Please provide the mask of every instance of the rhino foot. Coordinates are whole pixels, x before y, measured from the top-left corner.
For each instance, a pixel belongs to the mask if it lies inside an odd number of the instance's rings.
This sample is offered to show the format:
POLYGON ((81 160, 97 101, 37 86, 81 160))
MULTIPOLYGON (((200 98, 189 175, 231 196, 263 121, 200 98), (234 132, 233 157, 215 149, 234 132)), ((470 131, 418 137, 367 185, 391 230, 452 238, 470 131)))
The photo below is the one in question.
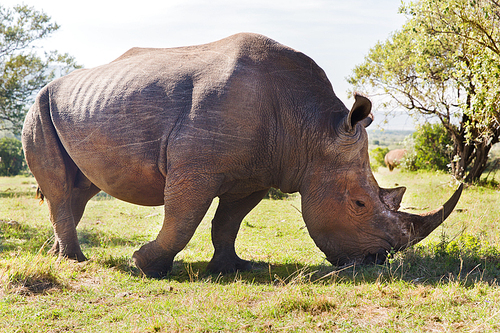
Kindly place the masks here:
POLYGON ((70 251, 67 247, 64 251, 61 251, 59 244, 60 243, 56 240, 51 248, 48 252, 49 255, 58 256, 57 262, 58 260, 58 262, 64 259, 76 260, 76 261, 80 262, 87 261, 86 257, 82 252, 79 246, 75 247, 75 249, 71 250, 70 251))
POLYGON ((233 273, 238 271, 242 272, 243 271, 247 271, 252 270, 253 265, 251 261, 244 260, 240 258, 236 255, 230 256, 215 256, 210 262, 207 267, 207 271, 211 273, 233 273))
POLYGON ((144 245, 137 251, 135 251, 132 257, 134 263, 141 271, 144 274, 148 277, 153 278, 160 279, 166 277, 172 268, 173 258, 170 256, 153 241, 144 245))
MULTIPOLYGON (((80 262, 87 261, 87 259, 85 255, 80 251, 72 253, 65 252, 63 253, 59 252, 58 258, 57 261, 59 262, 64 259, 76 260, 76 261, 80 262)), ((49 251, 49 254, 53 254, 56 255, 58 254, 51 251, 49 251)))

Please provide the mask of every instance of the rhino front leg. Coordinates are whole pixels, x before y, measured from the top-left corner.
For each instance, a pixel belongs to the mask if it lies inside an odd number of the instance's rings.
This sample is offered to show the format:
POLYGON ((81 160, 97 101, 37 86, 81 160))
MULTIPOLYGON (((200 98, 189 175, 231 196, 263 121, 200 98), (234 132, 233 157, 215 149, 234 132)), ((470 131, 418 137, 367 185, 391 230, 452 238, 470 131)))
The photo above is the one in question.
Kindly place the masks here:
POLYGON ((235 242, 242 220, 262 199, 266 194, 268 189, 256 192, 243 198, 231 196, 221 196, 218 208, 212 223, 212 240, 215 250, 214 255, 207 268, 211 273, 222 273, 251 270, 251 262, 242 259, 236 254, 235 247, 235 242))
POLYGON ((163 225, 156 239, 153 241, 144 245, 137 251, 133 255, 133 260, 135 264, 146 276, 154 278, 161 278, 166 276, 172 268, 174 258, 188 243, 209 207, 220 185, 220 179, 216 177, 209 178, 199 177, 189 177, 185 176, 172 180, 173 176, 167 177, 167 183, 165 191, 165 215, 163 225))

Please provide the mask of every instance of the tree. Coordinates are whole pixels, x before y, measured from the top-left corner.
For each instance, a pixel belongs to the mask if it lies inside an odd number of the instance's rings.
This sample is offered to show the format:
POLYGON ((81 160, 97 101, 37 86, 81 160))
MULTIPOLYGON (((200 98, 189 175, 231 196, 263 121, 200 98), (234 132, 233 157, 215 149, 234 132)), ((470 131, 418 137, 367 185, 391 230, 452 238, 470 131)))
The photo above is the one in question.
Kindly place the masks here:
POLYGON ((368 93, 384 95, 390 97, 380 105, 386 109, 402 107, 408 110, 414 117, 425 120, 431 117, 438 118, 453 140, 454 159, 451 164, 453 174, 458 178, 470 182, 477 181, 487 166, 488 155, 492 146, 499 141, 500 129, 500 49, 500 0, 421 0, 401 6, 400 11, 409 18, 400 31, 394 32, 387 41, 378 43, 370 50, 363 63, 355 68, 353 75, 347 79, 355 90, 364 90, 368 93))
POLYGON ((18 175, 22 171, 25 166, 24 161, 24 155, 22 147, 21 141, 14 138, 5 138, 0 139, 0 176, 13 176, 18 175))
POLYGON ((27 6, 16 6, 12 9, 0 6, 0 129, 8 130, 16 134, 20 133, 25 115, 29 106, 32 102, 36 92, 58 75, 63 75, 78 67, 74 59, 67 54, 61 54, 56 51, 45 52, 41 54, 40 49, 34 46, 35 42, 47 37, 59 28, 57 24, 51 22, 51 18, 44 13, 27 6))

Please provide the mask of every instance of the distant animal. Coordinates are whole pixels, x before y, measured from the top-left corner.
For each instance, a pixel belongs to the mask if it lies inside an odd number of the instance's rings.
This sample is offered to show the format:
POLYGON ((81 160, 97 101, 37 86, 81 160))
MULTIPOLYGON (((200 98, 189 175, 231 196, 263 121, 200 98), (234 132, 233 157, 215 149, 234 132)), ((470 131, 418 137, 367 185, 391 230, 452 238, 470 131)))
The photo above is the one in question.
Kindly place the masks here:
POLYGON ((432 212, 418 215, 397 211, 406 188, 385 189, 379 187, 370 169, 366 127, 371 123, 371 101, 357 94, 353 107, 349 111, 335 94, 323 70, 309 57, 262 35, 242 33, 205 45, 166 49, 133 48, 111 63, 91 69, 78 70, 49 84, 40 91, 25 120, 22 137, 26 160, 47 203, 55 235, 51 253, 81 261, 86 259, 80 248, 76 229, 89 199, 102 190, 119 199, 141 205, 164 205, 164 223, 156 239, 144 245, 132 255, 135 265, 149 277, 163 277, 171 270, 174 258, 188 243, 215 196, 220 198, 211 231, 215 251, 207 269, 213 273, 251 269, 251 263, 240 258, 235 252, 235 240, 243 219, 261 200, 272 186, 286 193, 301 192, 303 218, 311 236, 330 262, 337 266, 352 263, 383 263, 388 252, 402 249, 423 239, 451 213, 460 196, 460 187, 446 204, 432 212))
POLYGON ((406 149, 396 149, 388 152, 385 156, 384 161, 386 165, 389 169, 391 171, 400 164, 406 153, 406 149))

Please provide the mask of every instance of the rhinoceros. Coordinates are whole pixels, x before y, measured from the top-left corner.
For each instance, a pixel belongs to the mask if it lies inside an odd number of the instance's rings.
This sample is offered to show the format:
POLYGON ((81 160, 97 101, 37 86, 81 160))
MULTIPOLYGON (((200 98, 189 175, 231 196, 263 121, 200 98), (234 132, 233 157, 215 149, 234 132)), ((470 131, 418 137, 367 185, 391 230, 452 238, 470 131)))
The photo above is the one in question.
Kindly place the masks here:
POLYGON ((396 149, 390 151, 385 155, 384 160, 384 161, 386 165, 389 169, 391 171, 399 165, 403 159, 406 153, 406 149, 396 149))
POLYGON ((156 239, 144 245, 133 254, 134 263, 148 277, 163 277, 169 273, 175 256, 186 246, 215 197, 219 200, 211 231, 215 252, 206 269, 212 272, 227 272, 250 269, 252 264, 238 256, 235 250, 235 240, 243 218, 261 201, 272 186, 286 193, 300 192, 303 218, 310 235, 332 264, 341 265, 352 263, 382 263, 388 252, 400 250, 423 239, 451 213, 461 194, 461 186, 443 206, 427 214, 415 215, 398 211, 405 188, 384 189, 379 187, 370 169, 366 127, 371 121, 371 101, 358 94, 350 111, 337 97, 323 70, 309 57, 262 35, 242 33, 205 45, 163 49, 133 48, 109 64, 94 68, 77 70, 50 83, 40 91, 25 120, 22 141, 27 162, 47 203, 56 239, 50 251, 62 258, 86 260, 78 241, 76 229, 88 201, 101 190, 121 200, 140 205, 164 205, 164 223, 156 239))

